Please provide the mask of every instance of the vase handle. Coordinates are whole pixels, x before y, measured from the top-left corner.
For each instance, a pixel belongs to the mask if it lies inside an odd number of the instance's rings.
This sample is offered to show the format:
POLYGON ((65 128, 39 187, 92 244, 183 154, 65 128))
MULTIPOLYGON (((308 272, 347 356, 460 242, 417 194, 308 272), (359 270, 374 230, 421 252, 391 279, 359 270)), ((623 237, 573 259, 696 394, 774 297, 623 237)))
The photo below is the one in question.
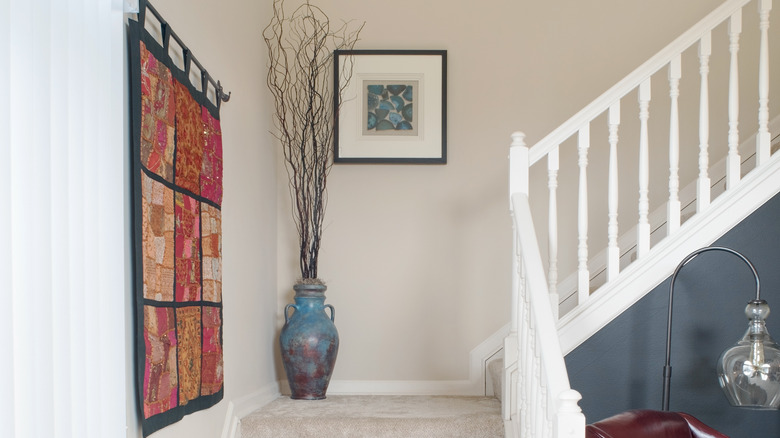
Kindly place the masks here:
POLYGON ((290 308, 292 307, 293 308, 297 311, 298 309, 296 304, 287 304, 284 311, 285 320, 285 324, 287 324, 289 319, 288 315, 289 309, 290 308))
POLYGON ((336 323, 335 322, 335 309, 332 304, 328 304, 323 306, 326 308, 329 308, 331 312, 331 315, 330 315, 332 322, 336 323))

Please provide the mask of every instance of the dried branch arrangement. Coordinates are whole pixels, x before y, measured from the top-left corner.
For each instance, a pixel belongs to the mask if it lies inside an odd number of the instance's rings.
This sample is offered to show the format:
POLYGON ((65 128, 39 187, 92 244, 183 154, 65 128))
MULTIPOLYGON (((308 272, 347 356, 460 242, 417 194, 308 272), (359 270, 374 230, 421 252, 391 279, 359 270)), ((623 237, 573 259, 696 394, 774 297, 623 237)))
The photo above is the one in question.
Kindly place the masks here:
POLYGON ((282 145, 293 206, 293 217, 299 237, 300 249, 299 259, 302 281, 306 283, 318 282, 318 258, 322 235, 324 214, 327 202, 326 183, 332 163, 334 112, 340 106, 342 93, 352 74, 352 63, 346 58, 338 75, 344 79, 340 88, 334 90, 333 50, 352 50, 365 23, 350 31, 348 22, 332 30, 329 17, 318 7, 307 1, 286 16, 284 0, 274 0, 272 20, 262 33, 270 54, 267 84, 273 96, 275 107, 274 121, 276 130, 275 135, 282 145))

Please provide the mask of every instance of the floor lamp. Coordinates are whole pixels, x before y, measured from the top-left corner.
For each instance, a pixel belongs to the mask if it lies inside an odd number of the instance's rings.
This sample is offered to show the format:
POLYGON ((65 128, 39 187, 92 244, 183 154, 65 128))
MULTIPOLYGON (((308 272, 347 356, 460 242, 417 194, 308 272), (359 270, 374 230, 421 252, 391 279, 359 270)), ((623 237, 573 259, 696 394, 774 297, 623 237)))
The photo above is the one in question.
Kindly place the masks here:
POLYGON ((756 298, 748 302, 745 313, 749 320, 747 332, 736 344, 723 352, 718 360, 717 369, 719 383, 731 405, 759 409, 780 409, 780 348, 767 332, 765 320, 769 314, 769 306, 760 296, 760 282, 756 269, 747 258, 735 250, 724 247, 705 247, 695 251, 683 259, 673 273, 670 284, 666 347, 666 359, 663 371, 663 411, 669 411, 669 393, 671 377, 671 367, 670 362, 673 298, 675 281, 681 268, 701 253, 709 251, 723 251, 739 257, 751 270, 755 278, 756 298))

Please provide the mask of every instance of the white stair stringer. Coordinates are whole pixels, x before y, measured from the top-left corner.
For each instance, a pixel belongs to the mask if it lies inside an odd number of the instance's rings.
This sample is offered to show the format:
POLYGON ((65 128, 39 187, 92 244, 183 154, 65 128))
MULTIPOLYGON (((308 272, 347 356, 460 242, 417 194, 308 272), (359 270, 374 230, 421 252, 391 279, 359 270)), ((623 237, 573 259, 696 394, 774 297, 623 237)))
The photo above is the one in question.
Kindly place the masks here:
POLYGON ((558 328, 562 353, 566 355, 626 310, 671 275, 678 263, 688 254, 701 247, 708 246, 748 216, 780 191, 780 154, 774 154, 768 163, 752 171, 740 181, 738 185, 719 196, 704 212, 698 213, 683 224, 679 230, 654 246, 648 254, 630 265, 613 280, 593 292, 590 298, 559 319, 558 328))

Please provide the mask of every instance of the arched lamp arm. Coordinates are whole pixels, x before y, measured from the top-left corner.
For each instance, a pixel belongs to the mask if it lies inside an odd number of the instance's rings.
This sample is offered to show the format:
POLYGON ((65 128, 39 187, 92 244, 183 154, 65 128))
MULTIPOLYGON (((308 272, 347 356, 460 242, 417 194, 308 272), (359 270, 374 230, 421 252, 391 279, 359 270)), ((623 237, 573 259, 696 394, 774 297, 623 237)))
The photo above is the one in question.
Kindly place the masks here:
POLYGON ((751 270, 755 278, 756 292, 756 301, 760 301, 760 281, 756 270, 753 264, 742 254, 730 248, 712 246, 714 247, 705 247, 697 250, 690 254, 682 260, 676 268, 671 278, 669 293, 669 301, 667 325, 666 352, 666 356, 663 374, 664 378, 663 391, 663 400, 662 411, 669 411, 669 395, 671 375, 670 355, 671 349, 672 316, 673 306, 674 285, 678 274, 682 267, 701 253, 711 251, 724 251, 732 254, 740 258, 751 270))

